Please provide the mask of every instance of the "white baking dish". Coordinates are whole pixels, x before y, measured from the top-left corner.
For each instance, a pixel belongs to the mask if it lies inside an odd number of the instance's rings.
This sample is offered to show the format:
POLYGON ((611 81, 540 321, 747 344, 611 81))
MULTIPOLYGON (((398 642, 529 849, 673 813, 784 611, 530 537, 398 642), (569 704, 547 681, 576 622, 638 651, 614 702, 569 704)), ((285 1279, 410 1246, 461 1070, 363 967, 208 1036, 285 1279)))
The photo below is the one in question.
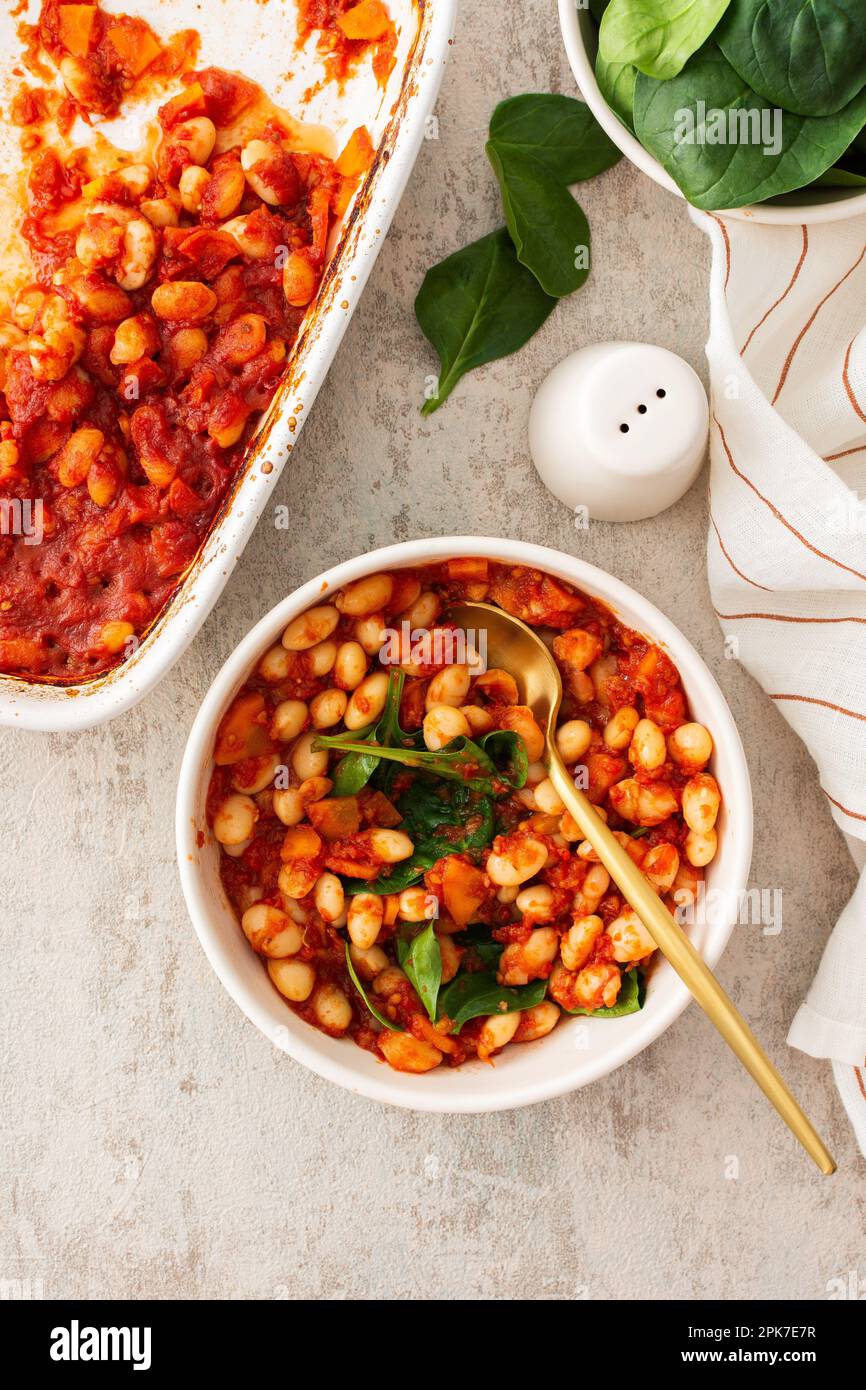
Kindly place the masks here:
MULTIPOLYGON (((200 62, 237 70, 259 82, 277 103, 305 121, 326 127, 335 136, 335 154, 355 127, 366 124, 378 149, 374 164, 337 231, 328 270, 290 358, 286 378, 266 416, 235 487, 192 568, 136 653, 125 664, 94 680, 63 687, 0 675, 0 724, 31 729, 68 731, 94 726, 117 715, 137 702, 162 678, 187 647, 216 602, 267 501, 320 388, 379 251, 425 135, 442 76, 456 13, 456 0, 387 0, 400 32, 396 65, 383 93, 366 65, 339 91, 330 81, 307 97, 324 74, 312 40, 301 53, 295 51, 295 1, 211 0, 204 7, 191 0, 106 0, 105 9, 141 14, 164 36, 184 27, 197 28, 202 38, 200 62)), ((0 13, 0 51, 7 80, 21 50, 8 6, 0 13)), ((112 123, 105 131, 118 145, 134 147, 149 108, 140 108, 123 121, 112 123)), ((8 129, 0 135, 0 169, 21 160, 8 129)), ((30 3, 30 19, 35 18, 39 4, 30 3)))

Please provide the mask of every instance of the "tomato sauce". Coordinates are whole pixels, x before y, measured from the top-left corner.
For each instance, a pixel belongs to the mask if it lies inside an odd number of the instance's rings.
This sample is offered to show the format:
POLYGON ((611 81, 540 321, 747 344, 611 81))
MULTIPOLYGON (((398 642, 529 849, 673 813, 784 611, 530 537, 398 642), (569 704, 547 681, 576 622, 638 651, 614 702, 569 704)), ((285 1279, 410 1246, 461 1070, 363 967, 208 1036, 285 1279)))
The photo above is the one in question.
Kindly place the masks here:
POLYGON ((21 231, 32 265, 32 281, 16 295, 10 323, 0 322, 0 490, 8 507, 35 508, 29 529, 4 526, 0 541, 0 670, 63 683, 95 677, 131 655, 190 567, 235 480, 256 427, 284 375, 287 359, 324 270, 328 235, 373 157, 367 130, 356 131, 338 161, 294 149, 294 136, 254 83, 216 68, 189 70, 197 39, 187 31, 163 45, 143 20, 103 13, 97 6, 44 1, 36 36, 43 52, 58 68, 79 116, 113 116, 132 87, 184 72, 182 89, 159 109, 159 145, 147 160, 95 175, 88 150, 62 151, 43 142, 34 128, 47 109, 38 92, 20 92, 15 114, 32 138, 34 148, 21 231), (224 136, 243 115, 244 143, 232 147, 224 136))

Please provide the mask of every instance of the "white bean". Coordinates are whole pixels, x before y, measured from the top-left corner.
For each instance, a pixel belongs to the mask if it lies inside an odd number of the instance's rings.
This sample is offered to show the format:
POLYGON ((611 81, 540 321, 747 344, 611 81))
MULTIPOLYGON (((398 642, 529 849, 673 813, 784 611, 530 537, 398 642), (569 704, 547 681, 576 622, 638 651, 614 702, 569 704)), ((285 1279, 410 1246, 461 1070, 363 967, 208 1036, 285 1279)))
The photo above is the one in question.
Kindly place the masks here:
POLYGON ((251 838, 259 813, 255 803, 249 795, 233 794, 226 798, 219 808, 214 818, 214 835, 223 846, 235 846, 251 838))
POLYGON ((284 997, 293 1002, 303 1002, 312 994, 316 981, 315 969, 309 963, 288 959, 268 960, 268 973, 275 986, 284 997))
POLYGON ((301 735, 291 750, 291 765, 299 779, 303 781, 313 777, 322 776, 326 773, 328 765, 328 750, 313 750, 312 744, 317 736, 313 730, 301 735))
POLYGON ((347 923, 348 932, 352 942, 362 950, 367 950, 375 944, 382 926, 384 915, 384 906, 381 896, 368 893, 362 893, 355 896, 349 901, 347 923))

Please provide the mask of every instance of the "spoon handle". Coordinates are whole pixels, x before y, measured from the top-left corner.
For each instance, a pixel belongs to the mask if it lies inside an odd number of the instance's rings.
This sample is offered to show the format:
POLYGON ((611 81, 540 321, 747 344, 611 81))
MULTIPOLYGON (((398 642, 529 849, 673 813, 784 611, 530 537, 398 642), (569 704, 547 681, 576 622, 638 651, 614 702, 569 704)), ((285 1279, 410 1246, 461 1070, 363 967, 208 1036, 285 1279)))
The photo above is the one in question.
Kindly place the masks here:
POLYGON ((547 751, 550 777, 557 793, 627 901, 639 915, 658 946, 727 1043, 824 1175, 834 1173, 836 1165, 824 1144, 748 1026, 685 933, 633 861, 612 834, 583 793, 578 790, 554 746, 548 741, 547 751))

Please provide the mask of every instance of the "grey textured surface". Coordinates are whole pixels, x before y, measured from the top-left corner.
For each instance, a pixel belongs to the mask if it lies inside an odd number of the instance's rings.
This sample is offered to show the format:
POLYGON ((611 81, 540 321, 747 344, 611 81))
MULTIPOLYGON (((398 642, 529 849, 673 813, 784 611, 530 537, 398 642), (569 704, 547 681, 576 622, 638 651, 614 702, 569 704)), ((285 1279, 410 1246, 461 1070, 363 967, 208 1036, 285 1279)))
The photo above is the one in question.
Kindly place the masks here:
POLYGON ((808 755, 749 677, 725 655, 704 582, 705 481, 658 521, 579 532, 537 481, 526 454, 526 419, 533 388, 567 350, 605 337, 655 340, 681 353, 703 374, 707 246, 678 203, 623 164, 584 189, 596 256, 588 287, 560 308, 525 352, 467 378, 441 412, 423 423, 417 407, 434 361, 413 320, 412 300, 427 265, 497 223, 497 196, 482 146, 494 101, 525 89, 573 91, 550 0, 524 3, 520 25, 500 0, 466 0, 439 106, 440 139, 428 142, 345 343, 274 498, 298 515, 292 536, 263 520, 214 615, 189 653, 152 697, 113 725, 78 737, 2 733, 4 888, 2 947, 4 1089, 0 1277, 42 1280, 45 1297, 238 1297, 823 1298, 830 1279, 865 1266, 863 1168, 826 1065, 786 1049, 784 1036, 855 874, 819 791, 808 755), (835 1151, 841 1171, 829 1181, 818 1176, 695 1007, 629 1066, 580 1093, 521 1112, 481 1117, 430 1117, 387 1109, 337 1090, 278 1053, 240 1014, 210 971, 188 922, 177 883, 172 830, 175 781, 187 729, 207 684, 249 625, 293 587, 336 561, 391 540, 458 531, 513 535, 579 553, 635 585, 672 617, 704 655, 726 692, 744 735, 756 794, 755 884, 784 890, 782 934, 737 928, 719 971, 835 1151))

